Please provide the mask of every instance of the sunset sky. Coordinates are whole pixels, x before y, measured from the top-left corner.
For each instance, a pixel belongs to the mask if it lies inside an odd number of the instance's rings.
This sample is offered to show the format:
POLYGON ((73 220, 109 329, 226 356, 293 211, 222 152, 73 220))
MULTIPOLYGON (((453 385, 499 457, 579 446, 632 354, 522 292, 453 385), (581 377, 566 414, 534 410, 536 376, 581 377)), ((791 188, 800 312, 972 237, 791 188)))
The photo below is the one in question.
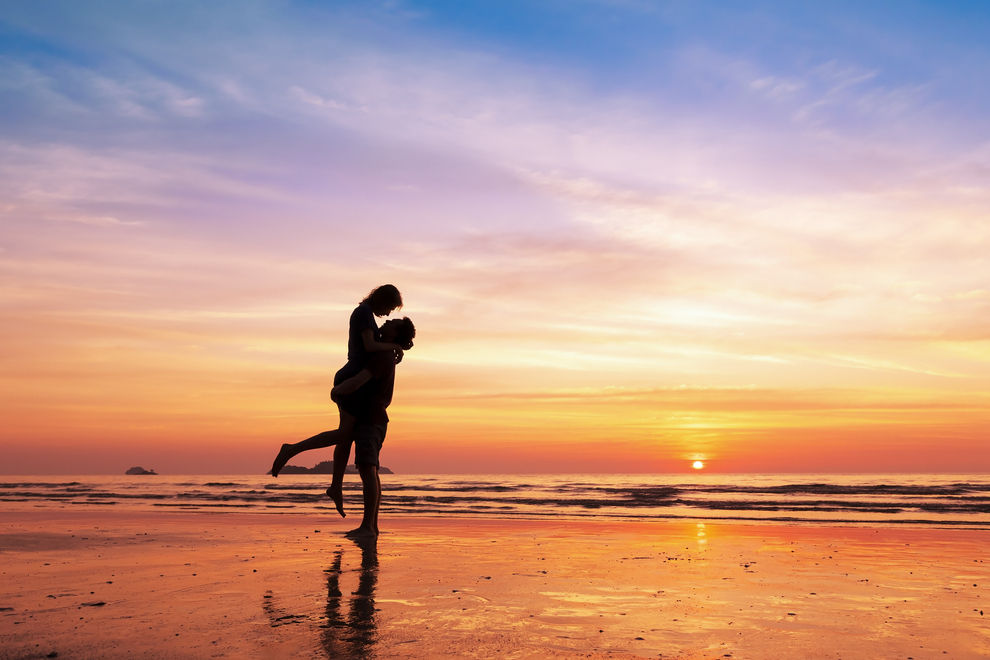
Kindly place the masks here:
MULTIPOLYGON (((0 15, 0 473, 120 473, 135 464, 167 473, 262 473, 280 446, 336 425, 328 394, 331 375, 344 362, 348 313, 373 286, 390 281, 400 288, 419 334, 400 367, 382 464, 402 472, 689 472, 699 458, 710 472, 985 472, 990 470, 990 14, 984 2, 671 2, 574 0, 465 2, 4 2, 0 15)), ((309 466, 330 456, 324 452, 292 461, 309 466)))

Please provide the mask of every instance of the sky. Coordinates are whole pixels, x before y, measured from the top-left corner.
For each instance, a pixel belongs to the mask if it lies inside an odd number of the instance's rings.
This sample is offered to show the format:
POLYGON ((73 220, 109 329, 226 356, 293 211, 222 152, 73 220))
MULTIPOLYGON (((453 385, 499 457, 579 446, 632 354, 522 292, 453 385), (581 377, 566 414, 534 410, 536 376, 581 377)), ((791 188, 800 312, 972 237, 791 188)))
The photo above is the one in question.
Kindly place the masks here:
MULTIPOLYGON (((449 2, 182 1, 93 2, 4 2, 0 14, 0 472, 11 474, 119 473, 136 464, 165 473, 262 473, 279 447, 337 425, 327 394, 333 372, 345 362, 348 314, 371 288, 386 282, 398 285, 417 330, 416 344, 399 366, 382 464, 404 473, 678 473, 700 459, 708 472, 990 472, 990 31, 990 12, 982 2, 656 2, 620 0, 449 2)), ((307 466, 330 457, 324 451, 292 461, 307 466)))

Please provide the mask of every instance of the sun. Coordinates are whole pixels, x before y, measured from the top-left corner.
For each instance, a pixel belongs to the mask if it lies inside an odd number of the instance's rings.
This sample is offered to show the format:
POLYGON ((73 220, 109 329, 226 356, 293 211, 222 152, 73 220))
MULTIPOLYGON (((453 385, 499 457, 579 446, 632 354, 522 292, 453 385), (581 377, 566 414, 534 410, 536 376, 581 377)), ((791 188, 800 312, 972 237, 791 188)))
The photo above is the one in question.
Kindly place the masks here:
POLYGON ((705 466, 704 462, 700 460, 697 460, 692 463, 692 468, 696 470, 700 470, 704 468, 705 466))

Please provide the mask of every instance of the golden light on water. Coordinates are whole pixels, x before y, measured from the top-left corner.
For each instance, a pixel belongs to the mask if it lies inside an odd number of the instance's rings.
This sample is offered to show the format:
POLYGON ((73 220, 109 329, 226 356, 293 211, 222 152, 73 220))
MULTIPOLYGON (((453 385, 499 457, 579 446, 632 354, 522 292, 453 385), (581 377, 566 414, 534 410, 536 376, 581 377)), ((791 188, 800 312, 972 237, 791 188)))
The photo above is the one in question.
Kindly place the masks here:
POLYGON ((705 466, 704 462, 700 460, 695 460, 692 464, 693 469, 698 470, 702 470, 705 466))

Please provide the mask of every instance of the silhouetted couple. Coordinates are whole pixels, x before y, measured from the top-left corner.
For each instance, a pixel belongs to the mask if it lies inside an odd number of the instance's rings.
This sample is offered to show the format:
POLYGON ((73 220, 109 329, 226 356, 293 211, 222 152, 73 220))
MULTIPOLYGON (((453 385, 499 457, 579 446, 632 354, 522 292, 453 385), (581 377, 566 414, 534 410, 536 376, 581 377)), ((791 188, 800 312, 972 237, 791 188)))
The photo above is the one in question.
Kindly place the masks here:
POLYGON ((361 525, 346 534, 356 537, 376 537, 378 533, 378 513, 381 495, 379 454, 386 435, 388 418, 386 410, 392 399, 396 364, 401 361, 404 352, 413 346, 415 328, 410 318, 392 319, 378 327, 374 316, 387 316, 403 304, 397 287, 387 284, 374 289, 353 311, 350 318, 348 342, 348 362, 335 374, 331 397, 339 409, 338 429, 323 432, 295 444, 283 444, 272 465, 271 474, 276 478, 289 459, 303 451, 335 445, 332 481, 326 492, 342 516, 346 515, 343 508, 342 482, 352 442, 355 448, 355 462, 362 482, 364 509, 361 525))

